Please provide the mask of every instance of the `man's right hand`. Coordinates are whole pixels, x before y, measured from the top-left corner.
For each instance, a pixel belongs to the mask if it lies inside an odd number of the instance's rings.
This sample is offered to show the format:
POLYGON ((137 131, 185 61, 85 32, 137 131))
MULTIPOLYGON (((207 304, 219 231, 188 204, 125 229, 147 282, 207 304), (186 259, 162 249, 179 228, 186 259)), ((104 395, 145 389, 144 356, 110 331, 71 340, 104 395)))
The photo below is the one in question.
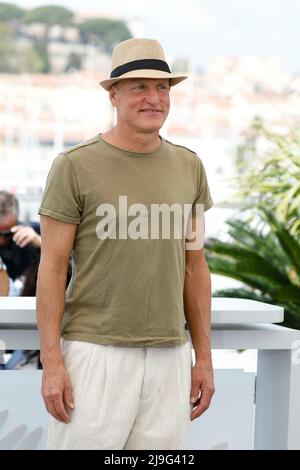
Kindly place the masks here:
POLYGON ((67 423, 71 420, 66 407, 74 410, 74 406, 72 392, 72 387, 69 375, 63 365, 53 368, 47 368, 43 370, 42 390, 42 394, 47 411, 50 414, 59 421, 67 423))

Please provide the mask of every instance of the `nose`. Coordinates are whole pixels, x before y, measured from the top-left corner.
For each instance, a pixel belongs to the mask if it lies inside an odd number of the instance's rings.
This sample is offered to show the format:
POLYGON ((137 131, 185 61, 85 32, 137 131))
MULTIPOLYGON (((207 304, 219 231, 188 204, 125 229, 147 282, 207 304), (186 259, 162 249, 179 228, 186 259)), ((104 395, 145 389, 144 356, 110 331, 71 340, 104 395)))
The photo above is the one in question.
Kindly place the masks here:
POLYGON ((148 90, 145 99, 145 101, 153 105, 160 102, 159 95, 159 91, 154 88, 148 90))

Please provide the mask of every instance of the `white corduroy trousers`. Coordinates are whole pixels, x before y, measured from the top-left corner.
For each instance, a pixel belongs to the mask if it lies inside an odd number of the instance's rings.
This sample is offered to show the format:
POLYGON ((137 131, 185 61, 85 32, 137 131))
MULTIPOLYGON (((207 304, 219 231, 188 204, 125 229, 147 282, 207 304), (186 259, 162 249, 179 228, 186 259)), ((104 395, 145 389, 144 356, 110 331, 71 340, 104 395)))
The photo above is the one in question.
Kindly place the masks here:
POLYGON ((71 422, 63 423, 50 416, 48 435, 48 449, 100 449, 104 450, 141 449, 145 450, 160 449, 188 449, 187 440, 193 406, 190 402, 192 357, 191 345, 188 340, 184 345, 165 347, 126 347, 111 345, 101 345, 79 341, 70 341, 62 339, 62 348, 64 363, 71 379, 75 409, 70 411, 71 422))

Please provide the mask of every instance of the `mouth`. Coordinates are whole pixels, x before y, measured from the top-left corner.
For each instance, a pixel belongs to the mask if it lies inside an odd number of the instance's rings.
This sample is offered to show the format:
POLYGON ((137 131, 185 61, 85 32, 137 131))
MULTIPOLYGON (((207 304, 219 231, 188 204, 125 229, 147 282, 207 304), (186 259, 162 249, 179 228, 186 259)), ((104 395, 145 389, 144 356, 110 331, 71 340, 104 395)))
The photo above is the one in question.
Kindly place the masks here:
POLYGON ((139 111, 147 114, 153 114, 153 115, 155 114, 162 113, 162 110, 153 109, 151 108, 146 108, 148 109, 143 109, 139 111))

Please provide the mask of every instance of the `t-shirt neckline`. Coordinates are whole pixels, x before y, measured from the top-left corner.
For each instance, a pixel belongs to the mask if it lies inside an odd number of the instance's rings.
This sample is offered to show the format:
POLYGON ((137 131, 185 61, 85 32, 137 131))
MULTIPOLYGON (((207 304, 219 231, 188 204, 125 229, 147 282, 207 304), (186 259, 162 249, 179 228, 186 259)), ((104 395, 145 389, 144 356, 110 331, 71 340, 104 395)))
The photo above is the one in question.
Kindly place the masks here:
POLYGON ((159 137, 161 141, 161 142, 160 146, 156 149, 151 151, 152 152, 135 152, 124 149, 121 148, 109 143, 103 139, 102 134, 103 133, 99 133, 98 136, 99 140, 107 146, 114 150, 114 151, 118 151, 124 154, 124 153, 130 156, 137 157, 151 157, 153 156, 160 151, 161 151, 164 144, 164 140, 165 140, 160 134, 159 137))

